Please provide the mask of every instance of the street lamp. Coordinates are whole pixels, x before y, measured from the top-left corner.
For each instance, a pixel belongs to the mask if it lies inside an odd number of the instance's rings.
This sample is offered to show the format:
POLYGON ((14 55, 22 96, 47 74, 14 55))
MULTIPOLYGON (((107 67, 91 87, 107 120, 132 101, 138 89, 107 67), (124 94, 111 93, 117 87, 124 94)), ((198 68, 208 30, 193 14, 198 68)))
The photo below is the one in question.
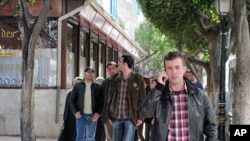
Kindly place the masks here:
POLYGON ((219 141, 225 141, 225 123, 227 119, 226 118, 226 111, 225 106, 226 108, 226 104, 225 93, 226 95, 225 88, 225 72, 226 54, 226 48, 225 50, 226 44, 226 38, 227 22, 226 17, 229 13, 231 8, 232 2, 232 0, 215 0, 216 4, 216 8, 221 20, 221 40, 222 44, 221 51, 221 63, 220 82, 220 87, 219 100, 218 107, 219 105, 218 118, 218 137, 219 141))

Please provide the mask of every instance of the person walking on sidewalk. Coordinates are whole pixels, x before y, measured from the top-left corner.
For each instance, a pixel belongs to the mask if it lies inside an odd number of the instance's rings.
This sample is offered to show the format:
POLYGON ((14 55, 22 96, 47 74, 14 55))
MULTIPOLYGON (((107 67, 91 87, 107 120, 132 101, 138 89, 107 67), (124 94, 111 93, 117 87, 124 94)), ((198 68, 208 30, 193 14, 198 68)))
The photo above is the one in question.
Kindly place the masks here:
POLYGON ((139 126, 143 120, 139 113, 139 106, 145 97, 146 93, 144 86, 144 81, 142 76, 133 72, 132 68, 134 64, 134 60, 131 56, 127 55, 123 55, 123 56, 119 58, 118 67, 121 72, 116 74, 111 78, 110 85, 110 96, 108 102, 108 110, 107 112, 110 123, 113 124, 113 141, 130 141, 134 140, 136 126, 139 126))
POLYGON ((69 101, 70 101, 70 106, 72 111, 76 118, 76 130, 77 132, 76 141, 95 141, 95 137, 97 122, 98 119, 102 109, 102 98, 100 94, 100 85, 94 81, 93 82, 94 74, 94 69, 90 67, 87 67, 84 72, 84 80, 78 83, 74 86, 72 90, 72 94, 69 101))
MULTIPOLYGON (((64 138, 61 140, 66 141, 75 141, 76 135, 76 120, 74 115, 73 114, 69 105, 69 100, 71 96, 72 90, 72 88, 71 88, 68 92, 66 97, 65 104, 64 112, 63 116, 64 124, 63 122, 64 128, 62 135, 63 134, 62 136, 64 138)), ((76 84, 83 80, 83 78, 81 77, 75 77, 72 81, 72 87, 75 85, 76 84)))
POLYGON ((103 111, 102 109, 101 119, 104 125, 105 134, 106 138, 107 141, 112 141, 113 127, 109 122, 107 116, 107 106, 109 95, 110 97, 109 90, 111 78, 113 75, 118 73, 118 66, 116 62, 109 62, 106 66, 107 71, 109 75, 109 77, 105 79, 103 83, 102 82, 101 92, 103 96, 103 111))
POLYGON ((148 95, 143 102, 140 108, 140 112, 143 117, 148 118, 154 116, 154 127, 153 125, 150 141, 203 141, 205 136, 206 141, 217 141, 217 129, 215 119, 215 114, 211 105, 208 97, 206 93, 195 86, 187 78, 183 76, 186 70, 186 66, 182 54, 178 52, 170 52, 165 56, 164 61, 165 70, 161 72, 158 77, 158 83, 156 86, 156 88, 151 90, 148 95), (168 80, 166 78, 167 76, 168 80))

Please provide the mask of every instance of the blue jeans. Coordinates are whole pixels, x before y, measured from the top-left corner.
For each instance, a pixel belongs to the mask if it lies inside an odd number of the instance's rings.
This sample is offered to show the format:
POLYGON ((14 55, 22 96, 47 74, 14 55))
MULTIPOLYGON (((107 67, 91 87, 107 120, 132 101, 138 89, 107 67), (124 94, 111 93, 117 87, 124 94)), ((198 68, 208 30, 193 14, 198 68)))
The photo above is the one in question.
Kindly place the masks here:
POLYGON ((134 140, 135 132, 135 125, 131 119, 117 119, 114 121, 113 130, 113 141, 132 141, 134 140))
POLYGON ((77 133, 76 140, 74 141, 95 141, 95 137, 97 122, 95 121, 94 123, 91 119, 93 115, 91 114, 83 114, 85 113, 81 114, 81 118, 77 119, 76 120, 76 129, 77 133))

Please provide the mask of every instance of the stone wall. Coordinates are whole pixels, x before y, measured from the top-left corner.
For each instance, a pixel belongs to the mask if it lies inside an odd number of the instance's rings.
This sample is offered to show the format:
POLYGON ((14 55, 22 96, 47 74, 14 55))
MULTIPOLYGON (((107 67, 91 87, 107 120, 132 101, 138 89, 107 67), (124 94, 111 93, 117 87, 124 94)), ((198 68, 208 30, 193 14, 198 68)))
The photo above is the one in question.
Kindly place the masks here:
MULTIPOLYGON (((57 124, 56 121, 56 99, 57 95, 56 93, 56 89, 36 89, 35 92, 34 98, 35 102, 34 117, 34 128, 36 137, 56 138, 60 130, 63 120, 63 111, 64 109, 65 101, 67 90, 61 90, 59 98, 59 119, 57 124)), ((14 136, 19 135, 20 137, 20 112, 21 90, 19 89, 0 89, 0 135, 7 135, 14 136)))

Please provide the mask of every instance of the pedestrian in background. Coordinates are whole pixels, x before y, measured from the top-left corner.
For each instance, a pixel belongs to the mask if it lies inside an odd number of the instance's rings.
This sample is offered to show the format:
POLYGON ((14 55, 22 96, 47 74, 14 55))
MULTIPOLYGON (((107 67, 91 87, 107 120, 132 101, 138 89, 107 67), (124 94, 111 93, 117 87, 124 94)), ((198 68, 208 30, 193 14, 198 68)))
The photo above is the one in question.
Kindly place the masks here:
MULTIPOLYGON (((71 96, 72 88, 67 92, 66 100, 65 101, 65 105, 63 117, 64 123, 63 122, 64 129, 62 135, 63 133, 62 138, 63 136, 63 141, 75 141, 76 135, 76 121, 75 117, 70 108, 69 104, 69 100, 71 96)), ((72 81, 72 87, 79 82, 83 80, 83 78, 81 77, 75 77, 72 81)))
POLYGON ((98 84, 102 85, 102 84, 105 79, 101 76, 97 77, 95 80, 98 84))
MULTIPOLYGON (((105 136, 104 127, 102 121, 100 116, 97 122, 96 133, 95 137, 95 141, 105 141, 105 136)), ((102 84, 104 80, 105 79, 101 76, 100 76, 95 79, 98 84, 102 85, 102 84)), ((102 90, 100 90, 100 95, 102 95, 102 91, 101 93, 102 90)))
POLYGON ((187 72, 183 75, 186 77, 193 83, 196 87, 201 89, 204 90, 202 83, 198 82, 195 77, 192 71, 188 70, 190 71, 185 71, 187 72))
POLYGON ((75 85, 74 86, 72 90, 72 94, 70 98, 70 106, 73 113, 76 118, 76 130, 77 132, 76 141, 95 141, 95 135, 96 131, 97 121, 100 115, 102 108, 102 98, 100 94, 100 85, 96 83, 93 79, 95 75, 94 72, 95 72, 93 68, 89 67, 87 67, 84 72, 84 77, 83 81, 80 82, 75 85))
POLYGON ((151 89, 155 88, 155 86, 156 86, 158 82, 157 79, 152 79, 150 85, 151 89))
MULTIPOLYGON (((137 127, 137 134, 140 141, 149 141, 150 132, 151 124, 152 117, 150 118, 146 118, 143 123, 142 125, 141 123, 141 125, 137 127), (144 126, 144 131, 143 129, 144 126), (143 134, 144 132, 144 136, 143 134)), ((150 79, 146 77, 142 78, 144 79, 144 86, 146 91, 146 95, 148 95, 148 92, 151 90, 150 85, 150 79)))
POLYGON ((108 72, 109 77, 105 79, 103 83, 102 82, 101 92, 103 96, 103 108, 101 116, 101 119, 104 125, 105 134, 106 138, 107 141, 112 141, 113 127, 109 122, 107 116, 107 106, 109 95, 110 97, 109 90, 111 78, 113 75, 118 73, 118 66, 116 62, 109 62, 106 66, 107 74, 108 72))
POLYGON ((111 124, 113 124, 113 141, 130 141, 134 140, 136 126, 139 126, 143 120, 139 113, 139 106, 145 97, 145 91, 144 84, 142 76, 133 72, 132 68, 134 64, 134 60, 131 56, 127 55, 123 55, 123 56, 119 58, 118 67, 121 72, 116 74, 111 78, 110 87, 110 96, 108 102, 108 117, 111 124))

